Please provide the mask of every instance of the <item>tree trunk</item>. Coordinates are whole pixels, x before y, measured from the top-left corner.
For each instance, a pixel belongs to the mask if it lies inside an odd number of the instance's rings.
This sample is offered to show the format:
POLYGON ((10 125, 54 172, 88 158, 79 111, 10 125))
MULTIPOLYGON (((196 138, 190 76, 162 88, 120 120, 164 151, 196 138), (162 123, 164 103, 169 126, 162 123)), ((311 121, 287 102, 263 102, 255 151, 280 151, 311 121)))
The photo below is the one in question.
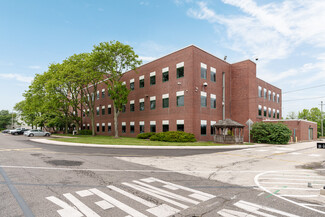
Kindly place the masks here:
POLYGON ((95 124, 94 115, 94 111, 89 112, 92 114, 90 114, 91 118, 92 130, 92 136, 93 136, 97 135, 95 133, 95 124))
POLYGON ((114 110, 114 126, 115 134, 115 138, 116 138, 120 137, 118 135, 118 120, 119 112, 116 108, 115 104, 113 102, 114 110))
POLYGON ((66 119, 65 124, 65 134, 68 134, 68 123, 66 119))

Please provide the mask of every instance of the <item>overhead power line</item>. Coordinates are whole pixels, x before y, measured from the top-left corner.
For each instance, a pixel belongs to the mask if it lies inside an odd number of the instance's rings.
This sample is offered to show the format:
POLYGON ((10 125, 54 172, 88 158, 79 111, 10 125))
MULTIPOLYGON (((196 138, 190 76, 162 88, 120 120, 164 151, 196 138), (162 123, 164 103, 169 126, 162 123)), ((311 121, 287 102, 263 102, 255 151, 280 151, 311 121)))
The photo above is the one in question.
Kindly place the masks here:
POLYGON ((325 86, 325 84, 321 84, 323 85, 319 85, 303 88, 294 90, 288 91, 281 93, 284 94, 294 92, 302 91, 303 90, 312 89, 325 86))

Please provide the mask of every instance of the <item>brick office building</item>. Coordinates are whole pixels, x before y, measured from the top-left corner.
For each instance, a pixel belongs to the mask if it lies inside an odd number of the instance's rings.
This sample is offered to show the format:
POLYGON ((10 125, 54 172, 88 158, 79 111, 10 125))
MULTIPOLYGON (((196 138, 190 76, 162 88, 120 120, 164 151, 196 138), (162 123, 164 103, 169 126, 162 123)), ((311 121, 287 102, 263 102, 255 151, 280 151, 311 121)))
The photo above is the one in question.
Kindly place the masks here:
MULTIPOLYGON (((127 87, 131 89, 125 109, 119 116, 119 135, 133 137, 140 133, 153 131, 157 132, 183 130, 194 134, 199 141, 213 140, 212 125, 217 121, 227 117, 244 125, 249 118, 255 122, 265 119, 281 119, 281 90, 256 77, 256 64, 249 59, 235 64, 230 64, 214 56, 195 46, 191 45, 139 67, 137 73, 133 71, 126 72, 122 79, 127 87)), ((95 120, 98 135, 114 135, 113 103, 107 94, 107 88, 104 83, 100 83, 98 90, 96 100, 97 115, 95 120)), ((90 118, 83 116, 83 129, 91 128, 90 118)), ((245 135, 247 141, 248 133, 246 129, 245 135)))

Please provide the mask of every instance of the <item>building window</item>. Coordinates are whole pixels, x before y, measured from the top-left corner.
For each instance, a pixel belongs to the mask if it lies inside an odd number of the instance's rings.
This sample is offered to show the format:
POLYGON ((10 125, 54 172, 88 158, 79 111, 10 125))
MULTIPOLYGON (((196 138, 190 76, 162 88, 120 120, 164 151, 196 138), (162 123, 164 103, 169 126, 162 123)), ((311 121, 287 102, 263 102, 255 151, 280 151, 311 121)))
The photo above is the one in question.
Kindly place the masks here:
POLYGON ((169 67, 165 67, 167 68, 163 68, 162 71, 162 82, 167 82, 169 79, 169 67))
POLYGON ((152 97, 150 97, 150 109, 153 110, 156 108, 156 97, 154 96, 152 97))
POLYGON ((106 124, 102 123, 102 132, 105 132, 105 125, 106 124))
POLYGON ((122 133, 126 133, 126 122, 122 122, 122 133))
POLYGON ((99 123, 97 123, 97 127, 96 131, 99 132, 100 130, 99 123))
POLYGON ((165 132, 169 131, 169 121, 167 120, 163 120, 162 123, 163 132, 165 132))
POLYGON ((139 86, 140 88, 144 88, 144 76, 145 75, 139 77, 139 86))
POLYGON ((273 118, 277 117, 276 116, 276 113, 274 108, 273 110, 273 118))
POLYGON ((264 105, 264 116, 267 117, 267 109, 264 105))
POLYGON ((140 111, 144 111, 144 107, 145 109, 144 104, 144 98, 143 98, 139 100, 139 107, 140 111))
POLYGON ((267 91, 265 87, 264 90, 264 99, 267 99, 267 91))
POLYGON ((85 124, 84 123, 82 129, 85 130, 86 126, 85 128, 85 124))
POLYGON ((102 115, 105 115, 105 106, 102 106, 102 115))
POLYGON ((177 70, 177 78, 178 78, 184 77, 184 62, 180 62, 182 63, 178 63, 176 66, 177 70))
POLYGON ((111 105, 108 105, 108 114, 111 114, 111 105))
POLYGON ((130 122, 130 133, 134 133, 134 128, 135 130, 134 126, 134 122, 130 122))
POLYGON ((177 101, 177 105, 178 107, 183 106, 184 106, 184 91, 178 91, 177 93, 176 91, 177 101))
POLYGON ((216 95, 214 94, 210 94, 210 100, 211 108, 214 109, 216 108, 216 95))
POLYGON ((91 99, 93 103, 94 100, 94 93, 91 93, 91 99))
POLYGON ((260 86, 258 86, 258 97, 262 97, 262 87, 260 86))
POLYGON ((89 115, 89 109, 87 109, 87 113, 86 114, 88 118, 89 115))
POLYGON ((207 75, 207 65, 203 63, 201 63, 201 78, 206 79, 207 75))
POLYGON ((108 123, 108 132, 111 132, 111 123, 108 123))
POLYGON ((201 120, 201 135, 206 135, 207 125, 207 121, 205 120, 201 120))
POLYGON ((213 125, 217 122, 215 121, 211 121, 210 124, 210 134, 213 135, 215 134, 215 130, 213 125))
POLYGON ((277 103, 281 102, 280 101, 280 97, 278 93, 277 95, 277 103))
POLYGON ((140 121, 139 123, 140 129, 140 133, 144 133, 145 132, 144 125, 144 121, 140 121))
POLYGON ((131 100, 130 103, 130 112, 134 112, 135 109, 134 104, 134 100, 131 100))
POLYGON ((156 73, 155 72, 151 72, 150 75, 150 85, 155 85, 156 83, 156 73))
POLYGON ((134 79, 130 79, 130 89, 133 90, 134 90, 134 79))
POLYGON ((271 91, 269 89, 268 94, 268 100, 271 101, 271 91))
POLYGON ((126 111, 126 105, 123 105, 122 108, 122 113, 125 113, 126 111))
POLYGON ((271 108, 268 108, 268 117, 271 117, 271 110, 272 112, 271 108))
POLYGON ((216 69, 212 67, 210 67, 210 78, 212 82, 216 82, 216 69))
POLYGON ((96 115, 99 116, 99 107, 97 107, 96 110, 96 115))
POLYGON ((86 115, 86 111, 84 109, 83 111, 83 117, 87 116, 86 115))
POLYGON ((163 108, 168 108, 169 106, 169 94, 163 94, 162 96, 162 100, 163 108))
POLYGON ((258 105, 258 115, 261 116, 262 116, 262 106, 260 105, 258 105))
POLYGON ((88 123, 87 126, 87 130, 90 130, 90 127, 88 123))
POLYGON ((184 131, 184 120, 177 120, 177 131, 184 131))
POLYGON ((202 91, 201 92, 201 107, 207 107, 207 93, 202 91))
POLYGON ((100 97, 99 91, 97 91, 96 97, 97 101, 100 97))
POLYGON ((156 121, 150 121, 150 132, 156 132, 156 121))
POLYGON ((278 109, 277 112, 277 119, 280 119, 280 113, 278 109))
POLYGON ((273 92, 273 102, 275 102, 275 92, 273 92))
POLYGON ((106 97, 105 96, 105 89, 102 89, 102 98, 106 97))
POLYGON ((107 90, 107 96, 110 97, 111 95, 109 91, 109 87, 107 90))

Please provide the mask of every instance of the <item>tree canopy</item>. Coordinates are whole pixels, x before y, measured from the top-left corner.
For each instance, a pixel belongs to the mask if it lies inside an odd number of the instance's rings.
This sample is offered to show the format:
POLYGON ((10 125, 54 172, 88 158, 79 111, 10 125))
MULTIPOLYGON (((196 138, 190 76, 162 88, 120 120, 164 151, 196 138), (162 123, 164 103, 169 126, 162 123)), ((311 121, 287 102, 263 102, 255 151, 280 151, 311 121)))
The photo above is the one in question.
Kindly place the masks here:
POLYGON ((75 54, 67 58, 60 63, 54 63, 50 64, 47 71, 42 74, 37 74, 29 88, 23 95, 26 99, 16 104, 15 109, 20 112, 22 119, 28 124, 33 126, 48 127, 55 129, 65 129, 67 134, 69 128, 75 128, 77 131, 82 124, 81 114, 87 109, 87 115, 91 118, 92 135, 95 135, 95 96, 98 97, 98 86, 102 81, 107 85, 108 93, 113 101, 114 109, 115 136, 118 136, 117 120, 119 113, 127 102, 129 91, 127 87, 120 81, 125 72, 129 70, 135 70, 141 63, 133 50, 133 48, 117 41, 103 42, 98 45, 95 45, 91 53, 85 53, 75 54))

